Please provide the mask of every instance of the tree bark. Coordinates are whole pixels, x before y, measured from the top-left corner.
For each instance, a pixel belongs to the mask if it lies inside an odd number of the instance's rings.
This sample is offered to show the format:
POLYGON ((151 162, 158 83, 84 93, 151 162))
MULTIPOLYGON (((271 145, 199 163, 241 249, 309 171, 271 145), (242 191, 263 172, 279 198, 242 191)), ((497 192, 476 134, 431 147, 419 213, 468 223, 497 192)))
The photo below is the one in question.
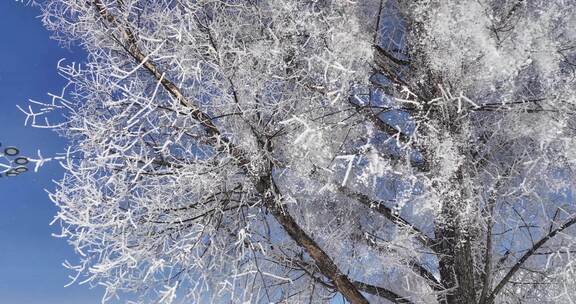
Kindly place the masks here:
POLYGON ((457 172, 451 184, 460 188, 459 195, 448 196, 444 200, 441 217, 445 222, 437 223, 436 234, 436 238, 439 242, 439 267, 441 278, 441 283, 446 287, 448 292, 442 301, 447 304, 471 304, 476 303, 476 290, 474 274, 474 262, 471 245, 471 240, 466 228, 467 224, 461 220, 460 211, 465 207, 463 203, 465 199, 463 186, 462 167, 457 172))
POLYGON ((255 184, 259 193, 263 194, 265 207, 275 218, 284 229, 299 246, 305 249, 308 254, 315 262, 322 273, 333 282, 337 289, 350 303, 357 304, 367 304, 369 303, 347 276, 341 272, 337 266, 328 255, 313 239, 308 236, 290 215, 275 199, 279 195, 279 190, 273 181, 271 175, 260 178, 259 182, 255 184))

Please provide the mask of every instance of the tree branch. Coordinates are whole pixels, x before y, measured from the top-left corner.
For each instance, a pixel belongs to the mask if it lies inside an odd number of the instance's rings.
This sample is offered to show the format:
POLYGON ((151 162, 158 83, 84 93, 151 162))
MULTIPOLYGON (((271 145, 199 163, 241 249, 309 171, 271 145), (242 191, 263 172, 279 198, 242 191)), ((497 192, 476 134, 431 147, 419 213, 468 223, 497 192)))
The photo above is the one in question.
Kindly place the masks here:
MULTIPOLYGON (((396 293, 385 288, 369 284, 359 281, 352 281, 353 284, 360 290, 370 294, 384 298, 394 303, 403 303, 407 304, 412 302, 404 297, 401 296, 396 293)), ((314 271, 312 270, 313 266, 305 261, 298 259, 298 260, 290 258, 290 261, 297 265, 310 276, 311 276, 313 280, 325 286, 331 288, 335 287, 328 285, 312 274, 314 271)))
POLYGON ((107 9, 100 0, 93 0, 93 2, 97 11, 103 19, 120 31, 121 39, 118 41, 120 46, 124 48, 129 54, 129 55, 135 59, 138 64, 142 64, 162 85, 177 101, 191 110, 190 114, 201 124, 209 135, 213 136, 220 135, 218 128, 213 123, 211 117, 200 110, 195 103, 186 98, 173 82, 166 78, 164 74, 160 71, 156 65, 149 60, 151 59, 139 49, 135 36, 131 30, 120 23, 115 16, 109 13, 107 9))
POLYGON ((376 211, 395 224, 401 227, 405 227, 409 228, 416 233, 416 239, 424 245, 428 247, 434 251, 436 251, 436 241, 427 235, 421 230, 400 216, 396 214, 389 208, 385 206, 382 202, 374 200, 364 194, 352 191, 352 190, 346 187, 338 187, 338 191, 344 195, 355 200, 359 202, 363 205, 376 211))
MULTIPOLYGON (((395 128, 381 119, 376 112, 375 114, 371 107, 364 106, 356 103, 350 100, 349 103, 361 114, 365 117, 374 125, 381 131, 389 136, 394 138, 402 145, 409 144, 411 140, 411 136, 395 128)), ((425 159, 421 161, 411 161, 411 165, 415 168, 420 171, 425 172, 429 170, 429 162, 425 159)), ((393 158, 401 158, 401 155, 389 155, 393 158)))
POLYGON ((368 284, 358 281, 353 281, 353 284, 359 289, 367 293, 381 297, 386 299, 394 303, 398 303, 407 304, 414 303, 409 300, 387 289, 380 287, 368 284))
MULTIPOLYGON (((417 274, 426 280, 429 286, 433 289, 437 291, 443 291, 444 289, 442 285, 431 272, 419 263, 416 259, 411 259, 413 260, 408 261, 409 265, 413 272, 417 274)), ((387 250, 383 248, 373 240, 364 236, 359 237, 369 246, 380 252, 387 250)), ((376 236, 366 232, 363 233, 368 234, 372 237, 376 239, 376 236)))
MULTIPOLYGON (((348 301, 355 304, 369 304, 365 298, 352 283, 347 276, 343 274, 332 260, 320 247, 296 222, 279 204, 275 199, 278 193, 278 189, 272 180, 271 176, 256 176, 245 166, 251 162, 242 149, 237 148, 225 138, 221 138, 228 146, 232 155, 238 160, 239 164, 246 172, 263 198, 265 207, 271 212, 284 229, 300 247, 304 248, 314 260, 323 274, 331 280, 348 301)), ((204 128, 210 136, 219 137, 221 133, 208 115, 203 112, 192 102, 185 97, 177 86, 165 77, 158 68, 139 48, 135 37, 130 29, 123 26, 114 16, 110 14, 100 0, 92 0, 101 17, 120 31, 122 39, 118 41, 123 48, 139 63, 143 65, 166 90, 183 105, 191 109, 190 113, 204 128)))
MULTIPOLYGON (((488 219, 486 237, 486 246, 484 254, 484 271, 482 279, 483 283, 479 303, 483 303, 488 295, 489 290, 492 277, 492 247, 493 249, 492 240, 493 212, 496 199, 495 200, 496 191, 492 191, 488 200, 488 219)), ((499 185, 499 180, 496 184, 499 185)))
POLYGON ((485 303, 493 303, 494 299, 503 288, 523 265, 530 257, 534 255, 539 248, 544 245, 547 241, 551 239, 559 233, 573 225, 576 224, 576 216, 574 216, 566 222, 550 232, 533 245, 514 265, 503 278, 494 289, 488 298, 487 298, 485 303))

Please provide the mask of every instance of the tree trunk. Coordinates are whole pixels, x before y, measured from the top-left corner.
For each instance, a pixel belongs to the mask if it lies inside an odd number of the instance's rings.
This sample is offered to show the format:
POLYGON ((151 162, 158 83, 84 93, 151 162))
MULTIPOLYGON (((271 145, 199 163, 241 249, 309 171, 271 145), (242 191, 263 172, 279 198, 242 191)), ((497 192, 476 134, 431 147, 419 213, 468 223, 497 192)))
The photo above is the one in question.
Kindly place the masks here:
POLYGON ((442 302, 448 304, 472 304, 476 303, 476 292, 474 274, 474 263, 469 235, 466 230, 468 223, 464 222, 459 212, 465 208, 465 189, 463 189, 462 167, 457 172, 456 177, 451 184, 460 188, 459 195, 448 196, 444 201, 441 218, 444 219, 444 223, 437 223, 436 234, 440 256, 439 263, 441 283, 449 290, 442 302))

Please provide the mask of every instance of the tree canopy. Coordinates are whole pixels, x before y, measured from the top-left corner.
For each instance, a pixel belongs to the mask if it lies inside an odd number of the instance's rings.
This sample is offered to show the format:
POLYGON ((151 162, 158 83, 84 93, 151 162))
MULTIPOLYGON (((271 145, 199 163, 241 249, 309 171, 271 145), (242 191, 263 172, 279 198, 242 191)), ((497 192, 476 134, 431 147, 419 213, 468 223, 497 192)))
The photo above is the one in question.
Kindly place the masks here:
POLYGON ((65 264, 76 273, 72 281, 105 285, 104 302, 123 292, 135 292, 143 303, 153 298, 162 303, 334 303, 339 300, 354 303, 571 303, 576 301, 575 227, 576 99, 574 80, 576 61, 576 3, 572 1, 522 0, 364 0, 49 0, 41 3, 44 24, 62 44, 79 43, 89 54, 85 63, 59 62, 59 73, 69 81, 61 95, 25 111, 32 126, 54 128, 70 141, 63 164, 66 173, 49 196, 60 209, 55 219, 62 227, 62 234, 77 251, 80 262, 65 264))

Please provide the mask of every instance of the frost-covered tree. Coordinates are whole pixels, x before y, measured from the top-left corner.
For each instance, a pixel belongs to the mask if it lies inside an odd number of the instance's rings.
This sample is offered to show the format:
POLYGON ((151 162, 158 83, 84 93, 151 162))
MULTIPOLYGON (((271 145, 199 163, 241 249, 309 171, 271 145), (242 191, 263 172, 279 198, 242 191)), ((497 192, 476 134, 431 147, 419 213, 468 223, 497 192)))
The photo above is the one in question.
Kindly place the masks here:
POLYGON ((70 81, 62 94, 46 104, 26 111, 32 125, 53 127, 70 141, 63 165, 67 171, 50 197, 60 209, 55 220, 79 256, 78 264, 65 264, 77 273, 72 280, 106 286, 105 302, 121 292, 135 292, 143 303, 152 298, 162 303, 321 303, 345 301, 352 303, 574 303, 576 299, 576 203, 574 198, 576 155, 576 86, 576 2, 540 0, 150 0, 43 0, 43 21, 61 43, 79 43, 89 54, 86 63, 59 64, 60 73, 70 81))

